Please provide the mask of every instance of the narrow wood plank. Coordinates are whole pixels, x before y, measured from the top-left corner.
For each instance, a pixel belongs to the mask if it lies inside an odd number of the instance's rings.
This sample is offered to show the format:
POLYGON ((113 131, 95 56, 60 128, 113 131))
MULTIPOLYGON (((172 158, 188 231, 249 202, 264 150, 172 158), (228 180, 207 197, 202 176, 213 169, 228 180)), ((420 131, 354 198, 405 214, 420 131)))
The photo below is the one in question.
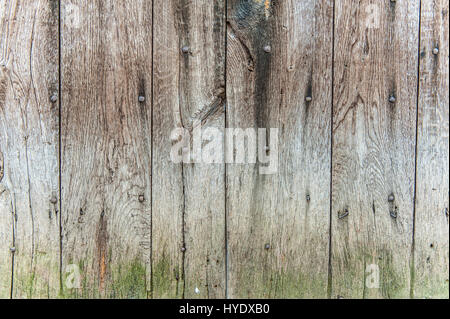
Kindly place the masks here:
POLYGON ((421 31, 419 101, 417 159, 417 171, 415 229, 415 267, 414 294, 415 298, 449 298, 449 166, 449 44, 449 6, 448 1, 439 1, 423 0, 421 11, 421 31))
MULTIPOLYGON (((11 195, 9 191, 2 182, 4 175, 4 163, 3 154, 0 148, 0 299, 11 298, 12 271, 13 259, 13 253, 10 249, 14 247, 14 239, 13 228, 14 218, 11 199, 11 195)), ((5 102, 0 101, 0 106, 5 102)), ((2 91, 2 87, 0 87, 0 94, 2 91)), ((1 95, 0 99, 2 99, 1 95)))
MULTIPOLYGON (((0 1, 0 150, 3 154, 2 175, 0 182, 1 245, 2 267, 0 273, 11 268, 10 248, 15 247, 14 260, 14 289, 12 293, 13 298, 39 298, 56 297, 59 292, 59 242, 58 181, 58 104, 51 102, 50 97, 58 91, 58 9, 57 1, 0 1)), ((0 295, 9 294, 8 274, 2 274, 0 295)))
POLYGON ((72 1, 61 2, 62 88, 63 92, 61 116, 62 126, 62 202, 63 219, 62 224, 63 237, 62 241, 63 285, 65 297, 146 298, 150 287, 151 177, 151 140, 152 0, 118 2, 110 0, 98 1, 72 1), (80 289, 73 288, 78 282, 74 276, 80 270, 80 289), (145 101, 139 101, 139 96, 145 97, 145 101))
POLYGON ((335 64, 334 91, 332 197, 332 297, 357 298, 407 298, 410 293, 410 270, 413 224, 414 167, 416 114, 417 62, 419 15, 418 1, 360 1, 346 0, 335 2, 335 64))
MULTIPOLYGON (((284 1, 232 0, 228 6, 227 91, 227 128, 278 128, 278 143, 268 150, 271 161, 278 160, 278 165, 274 174, 262 175, 260 169, 268 164, 227 164, 227 212, 229 268, 229 296, 233 298, 326 298, 328 279, 331 135, 332 1, 319 0, 297 1, 284 1)), ((258 145, 258 149, 264 154, 263 145, 258 145)), ((267 131, 270 136, 276 133, 267 131)))
MULTIPOLYGON (((200 122, 204 130, 214 128, 218 134, 222 134, 225 123, 224 113, 225 39, 225 0, 180 1, 176 0, 155 0, 154 63, 153 158, 152 254, 153 272, 153 298, 225 298, 225 195, 223 154, 218 154, 221 163, 211 164, 196 160, 193 164, 171 161, 171 149, 178 149, 180 135, 173 129, 184 130, 191 136, 184 145, 193 151, 193 131, 200 131, 200 122)), ((204 131, 202 147, 207 147, 208 131, 204 131)))

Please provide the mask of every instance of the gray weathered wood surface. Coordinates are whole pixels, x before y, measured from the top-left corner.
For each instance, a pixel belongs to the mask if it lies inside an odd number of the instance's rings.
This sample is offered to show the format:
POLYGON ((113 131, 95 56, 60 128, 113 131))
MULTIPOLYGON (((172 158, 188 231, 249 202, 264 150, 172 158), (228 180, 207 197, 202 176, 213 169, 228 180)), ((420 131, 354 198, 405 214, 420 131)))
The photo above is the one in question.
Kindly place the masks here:
POLYGON ((125 2, 107 1, 63 1, 61 9, 62 20, 61 41, 61 171, 62 223, 62 269, 64 281, 68 265, 78 265, 81 275, 81 288, 63 292, 82 297, 141 298, 147 297, 150 285, 151 181, 151 126, 152 58, 152 1, 129 1, 125 2), (140 103, 138 96, 144 96, 146 100, 140 103))
MULTIPOLYGON (((154 39, 153 134, 152 217, 152 281, 154 298, 225 298, 225 195, 224 164, 184 163, 173 163, 170 159, 171 146, 179 141, 172 138, 177 136, 175 129, 185 129, 193 139, 194 131, 200 129, 200 125, 207 127, 214 127, 223 132, 225 124, 224 111, 225 61, 225 1, 202 1, 154 0, 154 39)), ((182 150, 184 154, 195 155, 193 147, 186 145, 189 150, 182 150)))
POLYGON ((449 292, 448 282, 449 278, 449 11, 449 2, 444 0, 438 1, 422 1, 421 16, 421 44, 420 49, 418 123, 416 200, 414 255, 414 296, 421 298, 429 298, 435 296, 444 296, 448 298, 449 292))
MULTIPOLYGON (((0 298, 449 298, 449 161, 449 37, 447 0, 382 1, 360 0, 150 0, 114 1, 0 0, 0 298), (196 134, 201 126, 227 140, 230 128, 277 129, 265 135, 265 147, 256 147, 257 158, 278 160, 274 174, 262 174, 265 163, 224 163, 240 151, 219 146, 218 163, 171 161, 171 150, 182 143, 179 155, 197 155, 196 134)), ((201 148, 210 150, 213 145, 206 133, 201 148)))
POLYGON ((58 104, 51 101, 50 97, 58 92, 58 9, 56 1, 1 1, 0 6, 0 151, 3 157, 0 177, 1 237, 2 274, 0 274, 1 296, 10 295, 15 298, 26 298, 55 297, 59 291, 59 228, 58 145, 58 104), (11 264, 15 272, 8 273, 4 272, 11 264), (12 283, 6 283, 7 278, 12 278, 12 283), (11 287, 11 291, 3 287, 11 287))
POLYGON ((346 1, 336 1, 335 16, 334 95, 333 114, 332 219, 332 297, 356 298, 371 297, 400 298, 410 297, 410 269, 413 233, 414 180, 417 74, 419 15, 419 2, 403 1, 392 2, 384 1, 375 5, 370 1, 346 1), (380 289, 368 289, 366 282, 371 280, 370 274, 378 269, 380 276, 380 289), (370 20, 372 13, 377 15, 375 21, 370 20))
POLYGON ((327 297, 329 227, 331 119, 332 15, 333 10, 332 1, 283 1, 272 7, 269 2, 229 1, 228 12, 227 80, 227 127, 238 128, 278 128, 278 154, 274 148, 267 151, 277 153, 278 171, 274 174, 261 175, 259 171, 262 164, 227 165, 227 211, 229 270, 229 296, 234 298, 281 297, 327 297))

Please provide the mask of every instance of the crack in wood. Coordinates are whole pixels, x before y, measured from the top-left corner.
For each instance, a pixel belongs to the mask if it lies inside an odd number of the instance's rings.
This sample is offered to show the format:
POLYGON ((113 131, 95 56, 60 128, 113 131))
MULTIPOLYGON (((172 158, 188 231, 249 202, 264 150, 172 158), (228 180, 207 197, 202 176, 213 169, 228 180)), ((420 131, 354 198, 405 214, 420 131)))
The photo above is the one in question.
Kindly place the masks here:
POLYGON ((0 150, 0 182, 2 181, 4 174, 4 159, 3 154, 0 150))

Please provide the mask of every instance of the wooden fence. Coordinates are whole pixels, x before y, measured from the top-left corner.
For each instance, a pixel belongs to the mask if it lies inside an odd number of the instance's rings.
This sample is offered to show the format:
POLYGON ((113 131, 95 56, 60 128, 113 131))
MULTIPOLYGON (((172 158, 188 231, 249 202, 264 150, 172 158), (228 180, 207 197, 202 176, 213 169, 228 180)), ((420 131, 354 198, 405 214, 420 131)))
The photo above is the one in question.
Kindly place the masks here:
POLYGON ((7 298, 226 298, 430 298, 449 297, 449 95, 449 0, 136 0, 124 1, 102 0, 0 0, 0 297, 7 298), (277 173, 268 175, 258 173, 262 164, 175 164, 170 157, 174 127, 191 129, 197 121, 224 132, 226 128, 278 128, 277 173))

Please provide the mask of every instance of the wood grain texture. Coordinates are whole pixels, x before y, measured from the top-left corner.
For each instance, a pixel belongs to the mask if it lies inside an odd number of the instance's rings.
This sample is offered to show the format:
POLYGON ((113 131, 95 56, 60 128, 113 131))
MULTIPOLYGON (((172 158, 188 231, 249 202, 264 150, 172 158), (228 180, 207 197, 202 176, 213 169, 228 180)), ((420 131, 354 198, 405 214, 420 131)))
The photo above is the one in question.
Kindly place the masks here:
POLYGON ((420 81, 419 85, 417 163, 416 208, 415 213, 415 267, 414 296, 418 298, 449 298, 449 172, 449 62, 449 2, 443 0, 437 1, 423 0, 421 9, 420 81), (437 47, 438 51, 433 52, 437 47))
MULTIPOLYGON (((171 133, 176 128, 185 130, 193 137, 194 130, 198 130, 201 122, 204 128, 213 127, 223 134, 225 119, 223 114, 225 75, 225 1, 221 0, 182 1, 174 0, 156 0, 154 4, 155 19, 154 24, 154 60, 153 159, 152 254, 153 274, 152 278, 154 298, 225 298, 225 209, 224 164, 192 163, 173 163, 170 154, 172 146, 176 147, 177 141, 171 139, 171 133)), ((193 150, 192 139, 187 139, 186 147, 193 150)), ((203 137, 203 148, 208 144, 206 133, 203 137)))
MULTIPOLYGON (((102 0, 0 0, 0 298, 449 298, 449 6, 447 0, 146 0, 124 1, 102 0), (235 143, 254 133, 257 163, 234 163, 241 150, 235 143), (260 160, 276 162, 274 174, 263 174, 268 165, 260 160), (209 151, 213 152, 218 163, 207 163, 209 151), (234 136, 230 129, 242 129, 242 136, 234 136), (189 162, 174 162, 172 154, 185 159, 189 162), (236 147, 226 149, 231 137, 236 147)), ((247 141, 243 147, 246 153, 251 147, 247 141)))
POLYGON ((234 298, 297 298, 306 297, 327 298, 328 267, 330 166, 331 108, 332 1, 278 1, 236 0, 228 2, 227 93, 227 128, 279 128, 278 150, 270 148, 278 160, 278 169, 273 175, 261 175, 259 169, 265 164, 227 164, 227 209, 229 272, 229 297, 234 298))
MULTIPOLYGON (((14 246, 14 240, 13 227, 14 219, 10 193, 3 184, 0 184, 0 299, 10 298, 11 294, 13 255, 10 249, 14 246)), ((0 167, 2 164, 2 154, 0 149, 0 167)), ((0 175, 0 183, 1 181, 1 174, 0 175)))
POLYGON ((146 298, 150 287, 151 179, 151 141, 152 1, 131 1, 121 2, 105 0, 90 1, 63 1, 61 9, 61 39, 62 106, 61 113, 62 129, 62 233, 63 285, 65 296, 76 297, 146 298), (70 276, 73 265, 78 266, 81 274, 80 289, 68 289, 74 282, 70 276), (139 96, 145 96, 145 101, 139 103, 139 96))
POLYGON ((410 293, 410 268, 412 244, 416 110, 417 65, 419 10, 418 1, 348 1, 335 1, 335 64, 333 120, 332 221, 332 297, 357 298, 407 298, 410 293), (394 95, 395 101, 388 101, 394 95))
MULTIPOLYGON (((0 151, 3 155, 0 183, 1 256, 2 272, 10 270, 12 264, 10 248, 15 247, 12 298, 37 298, 56 297, 59 291, 59 243, 58 180, 58 104, 50 102, 50 96, 57 92, 58 84, 58 13, 56 1, 0 1, 0 151)), ((6 282, 12 275, 3 273, 0 277, 0 295, 5 296, 10 290, 3 291, 3 287, 12 287, 6 282)))

